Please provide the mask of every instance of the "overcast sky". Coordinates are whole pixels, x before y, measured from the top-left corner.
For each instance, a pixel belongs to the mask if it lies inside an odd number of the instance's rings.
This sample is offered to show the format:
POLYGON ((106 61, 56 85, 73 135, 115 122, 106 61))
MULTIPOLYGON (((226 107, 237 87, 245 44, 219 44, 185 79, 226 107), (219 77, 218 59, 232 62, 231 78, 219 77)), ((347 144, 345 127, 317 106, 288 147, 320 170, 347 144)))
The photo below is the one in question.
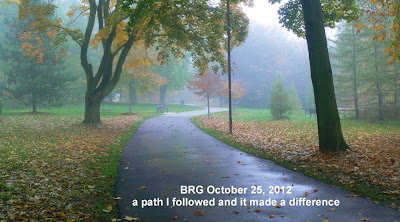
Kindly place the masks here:
MULTIPOLYGON (((268 0, 254 0, 254 7, 250 8, 251 7, 245 7, 244 10, 247 14, 251 21, 252 22, 274 27, 281 27, 281 24, 279 24, 279 16, 278 14, 279 4, 275 4, 273 5, 269 3, 268 4, 268 0)), ((326 30, 328 38, 334 38, 336 31, 328 28, 326 30)), ((287 35, 294 38, 298 38, 297 37, 294 33, 291 32, 287 35)), ((286 28, 282 28, 282 29, 287 30, 286 28)))

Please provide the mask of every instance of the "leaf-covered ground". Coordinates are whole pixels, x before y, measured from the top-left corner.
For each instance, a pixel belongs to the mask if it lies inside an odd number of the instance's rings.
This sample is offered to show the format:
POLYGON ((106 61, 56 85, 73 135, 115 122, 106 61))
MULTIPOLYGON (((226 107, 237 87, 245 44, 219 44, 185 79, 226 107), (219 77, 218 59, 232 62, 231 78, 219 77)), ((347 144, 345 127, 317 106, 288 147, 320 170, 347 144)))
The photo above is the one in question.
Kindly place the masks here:
POLYGON ((318 140, 316 119, 305 117, 301 115, 293 115, 291 119, 276 121, 272 120, 268 111, 244 109, 238 109, 234 118, 234 131, 232 135, 227 134, 228 130, 227 113, 218 114, 211 118, 202 117, 196 120, 200 127, 205 129, 213 135, 225 141, 229 141, 237 145, 262 152, 264 156, 295 170, 303 171, 307 174, 344 187, 375 199, 388 201, 392 206, 397 207, 400 201, 400 126, 396 123, 377 124, 347 119, 342 120, 344 135, 352 150, 352 151, 336 155, 318 153, 318 140))
MULTIPOLYGON (((155 115, 155 105, 141 105, 135 107, 136 115, 118 115, 127 111, 127 107, 109 106, 103 109, 103 124, 98 126, 81 124, 82 118, 82 108, 56 109, 50 112, 35 115, 14 111, 10 111, 0 118, 0 221, 16 220, 21 221, 82 221, 112 220, 117 214, 113 193, 113 186, 120 155, 123 147, 132 132, 134 126, 147 117, 155 115)), ((193 107, 177 106, 169 106, 170 111, 193 110, 193 107)))

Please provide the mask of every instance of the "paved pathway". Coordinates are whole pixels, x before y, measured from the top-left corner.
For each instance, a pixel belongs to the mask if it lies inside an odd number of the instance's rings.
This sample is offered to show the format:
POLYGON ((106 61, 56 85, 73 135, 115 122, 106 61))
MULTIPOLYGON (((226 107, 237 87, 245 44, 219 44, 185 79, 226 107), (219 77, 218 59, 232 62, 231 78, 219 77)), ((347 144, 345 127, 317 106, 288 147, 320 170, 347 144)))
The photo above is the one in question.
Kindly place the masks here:
MULTIPOLYGON (((351 198, 347 197, 350 193, 276 165, 272 162, 249 155, 231 147, 219 141, 204 133, 191 123, 190 118, 197 115, 206 114, 205 110, 159 116, 146 120, 132 137, 122 154, 116 186, 116 196, 122 198, 118 202, 122 217, 127 216, 140 218, 140 221, 172 221, 175 216, 179 216, 178 221, 311 221, 319 222, 326 220, 333 222, 343 222, 360 221, 364 218, 373 222, 378 221, 387 222, 400 221, 400 212, 391 208, 380 205, 359 197, 351 198), (213 207, 151 207, 141 208, 141 199, 153 199, 158 197, 162 199, 165 206, 167 197, 172 203, 172 198, 209 199, 238 199, 242 198, 260 200, 266 200, 270 198, 279 200, 284 199, 287 205, 280 208, 273 207, 253 207, 235 206, 213 207), (203 195, 180 195, 180 185, 202 185, 206 189, 209 185, 230 187, 231 186, 248 188, 246 195, 208 195, 205 189, 203 195), (311 200, 337 199, 341 202, 339 207, 292 207, 288 206, 290 200, 294 198, 305 198, 305 192, 310 193, 307 198, 311 200), (291 187, 292 194, 268 194, 270 186, 278 186, 291 187), (265 195, 250 195, 252 185, 262 186, 265 195), (136 198, 139 202, 139 207, 133 207, 131 202, 136 198), (197 211, 204 212, 204 216, 193 215, 197 211), (259 208, 262 212, 254 212, 259 208), (275 219, 269 216, 275 214, 275 219)), ((212 111, 222 111, 222 108, 212 108, 212 111)))

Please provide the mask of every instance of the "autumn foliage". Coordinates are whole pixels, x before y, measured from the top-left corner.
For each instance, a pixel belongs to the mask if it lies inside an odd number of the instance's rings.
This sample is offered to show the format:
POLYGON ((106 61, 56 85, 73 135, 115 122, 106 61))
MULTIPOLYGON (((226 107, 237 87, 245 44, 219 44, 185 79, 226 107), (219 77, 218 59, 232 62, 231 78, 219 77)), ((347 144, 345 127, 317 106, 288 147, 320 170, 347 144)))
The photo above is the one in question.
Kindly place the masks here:
MULTIPOLYGON (((243 97, 246 93, 246 89, 241 82, 237 80, 233 82, 231 87, 232 91, 232 98, 235 99, 239 99, 243 97)), ((226 80, 223 84, 223 88, 222 95, 224 95, 227 99, 229 96, 229 85, 227 81, 226 80)))
POLYGON ((154 67, 158 66, 157 57, 156 53, 150 50, 145 48, 144 44, 137 44, 133 47, 135 52, 130 52, 124 65, 124 72, 121 77, 122 81, 132 83, 136 87, 138 92, 142 95, 153 92, 159 88, 159 87, 168 83, 168 79, 155 72, 154 71, 154 67))
POLYGON ((336 154, 325 154, 318 151, 317 125, 315 120, 309 120, 253 121, 243 119, 252 119, 252 112, 240 112, 236 117, 244 120, 235 120, 233 134, 228 134, 228 124, 227 117, 221 114, 213 118, 199 118, 201 125, 206 128, 217 131, 227 138, 241 146, 246 146, 263 153, 269 158, 281 163, 286 162, 290 163, 295 170, 311 172, 314 177, 328 179, 351 189, 362 186, 361 190, 367 187, 374 187, 379 190, 379 195, 385 195, 396 204, 400 204, 400 173, 398 166, 400 159, 400 155, 398 151, 400 147, 399 132, 398 127, 385 127, 374 124, 360 123, 356 125, 354 121, 344 122, 343 127, 346 138, 353 150, 336 154))
MULTIPOLYGON (((390 38, 390 45, 385 50, 392 59, 391 63, 394 63, 396 61, 400 61, 400 2, 396 0, 369 0, 369 2, 364 1, 363 8, 364 12, 369 16, 369 21, 374 24, 373 28, 377 33, 375 38, 377 41, 381 41, 386 38, 390 38), (385 23, 390 23, 389 27, 385 29, 385 23)), ((363 23, 359 25, 363 28, 363 23)))
POLYGON ((143 116, 122 116, 104 119, 102 126, 82 125, 78 118, 67 115, 59 115, 43 114, 42 116, 24 115, 2 119, 0 123, 0 167, 2 172, 0 179, 0 220, 7 219, 14 221, 43 221, 47 220, 64 221, 100 221, 95 219, 108 215, 95 215, 97 203, 102 202, 109 204, 110 211, 116 207, 113 198, 113 194, 108 191, 115 179, 100 169, 99 163, 104 165, 111 161, 110 147, 120 143, 120 138, 128 132, 134 123, 141 120, 143 116))
POLYGON ((223 88, 222 85, 219 74, 216 74, 212 72, 205 72, 207 73, 201 75, 199 74, 195 76, 194 80, 190 81, 189 82, 188 88, 193 91, 193 93, 199 96, 212 98, 213 97, 219 94, 223 88))

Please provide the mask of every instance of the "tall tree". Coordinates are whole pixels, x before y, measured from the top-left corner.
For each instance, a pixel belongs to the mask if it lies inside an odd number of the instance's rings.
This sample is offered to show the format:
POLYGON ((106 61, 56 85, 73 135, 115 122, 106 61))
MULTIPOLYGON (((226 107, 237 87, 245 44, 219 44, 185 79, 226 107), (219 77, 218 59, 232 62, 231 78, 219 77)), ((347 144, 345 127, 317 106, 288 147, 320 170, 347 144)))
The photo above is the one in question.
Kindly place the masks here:
POLYGON ((353 68, 352 73, 353 71, 353 89, 354 105, 356 112, 356 119, 359 119, 360 117, 358 94, 358 80, 357 67, 356 48, 356 38, 355 23, 353 23, 352 28, 352 33, 351 37, 352 45, 352 51, 351 55, 352 55, 353 68))
POLYGON ((128 84, 129 92, 129 101, 130 113, 132 113, 132 106, 137 104, 137 100, 138 94, 143 95, 153 92, 161 86, 166 84, 169 80, 152 71, 153 67, 159 65, 154 60, 155 54, 149 50, 146 50, 143 45, 139 44, 135 44, 135 53, 130 53, 124 66, 124 71, 121 77, 124 81, 120 84, 128 84))
POLYGON ((377 31, 376 39, 382 39, 389 38, 390 42, 387 47, 386 50, 391 59, 392 64, 400 61, 400 1, 396 0, 359 0, 362 6, 363 11, 369 16, 369 20, 374 23, 378 24, 372 27, 377 31), (392 22, 389 28, 391 31, 390 33, 382 29, 387 21, 392 22))
POLYGON ((335 151, 344 151, 348 149, 348 146, 345 141, 342 132, 339 114, 338 111, 334 89, 332 72, 327 45, 322 12, 321 4, 319 0, 303 0, 301 1, 305 23, 306 37, 308 45, 312 80, 313 84, 318 124, 319 143, 320 151, 324 152, 335 151))
MULTIPOLYGON (((336 152, 348 150, 348 146, 344 139, 341 126, 334 89, 332 71, 328 50, 324 26, 334 27, 336 21, 344 18, 349 19, 355 19, 358 15, 358 10, 354 0, 332 1, 324 0, 324 14, 320 0, 290 0, 281 8, 279 12, 281 16, 280 21, 288 28, 292 30, 297 34, 306 37, 308 47, 312 81, 313 85, 318 124, 319 144, 319 150, 322 152, 336 152)), ((272 2, 280 2, 280 0, 269 0, 272 2)))
MULTIPOLYGON (((235 110, 237 104, 239 99, 243 97, 246 93, 246 89, 241 81, 237 80, 232 83, 231 90, 233 102, 234 110, 235 110)), ((229 96, 229 84, 225 81, 223 82, 223 86, 220 90, 219 94, 221 94, 226 98, 230 97, 229 96)), ((222 103, 222 101, 219 102, 222 103)), ((221 79, 220 81, 222 81, 221 79)))
POLYGON ((381 37, 375 26, 380 26, 379 31, 391 34, 389 27, 391 22, 384 23, 377 18, 377 20, 371 20, 368 14, 363 14, 357 22, 357 25, 353 24, 342 24, 338 32, 338 37, 333 48, 337 66, 340 71, 334 76, 338 87, 338 96, 344 98, 357 98, 357 105, 363 106, 363 117, 367 119, 382 120, 387 117, 396 118, 396 108, 393 104, 396 98, 397 79, 397 75, 394 70, 396 65, 390 62, 391 60, 385 51, 391 40, 381 37))
POLYGON ((271 92, 271 99, 270 104, 269 104, 272 116, 276 119, 282 119, 286 117, 292 109, 292 105, 289 96, 288 92, 285 87, 284 83, 283 83, 281 75, 278 75, 277 79, 276 79, 271 92))
POLYGON ((335 75, 337 90, 340 95, 339 96, 349 100, 348 98, 350 97, 354 106, 356 113, 356 119, 360 119, 359 95, 360 81, 359 81, 361 69, 361 65, 359 61, 360 54, 365 50, 365 46, 358 40, 365 37, 363 34, 357 31, 357 23, 355 22, 349 23, 343 24, 339 27, 338 32, 337 39, 334 46, 332 54, 335 59, 336 63, 335 64, 338 68, 339 72, 335 75))
POLYGON ((199 96, 204 97, 207 99, 208 114, 208 117, 210 117, 210 99, 216 96, 220 93, 222 87, 222 83, 221 83, 219 74, 214 73, 209 71, 204 74, 201 75, 199 74, 195 76, 194 80, 190 81, 189 82, 188 88, 195 94, 199 96))
POLYGON ((168 91, 180 91, 184 89, 188 81, 193 77, 193 73, 189 58, 185 57, 180 59, 171 59, 169 62, 157 67, 155 70, 155 72, 168 80, 167 84, 160 85, 159 90, 160 104, 166 104, 166 96, 168 91))
MULTIPOLYGON (((27 14, 25 18, 14 19, 13 21, 5 20, 9 27, 6 36, 5 44, 0 48, 1 56, 6 63, 5 75, 7 76, 9 86, 7 90, 11 93, 11 95, 24 105, 32 107, 32 112, 36 114, 39 105, 53 106, 63 104, 62 99, 66 92, 67 88, 67 83, 72 80, 72 76, 68 76, 63 70, 63 57, 65 54, 64 50, 58 46, 55 40, 55 32, 49 31, 35 30, 31 31, 32 24, 37 22, 34 16, 27 14)), ((39 5, 41 2, 33 1, 25 3, 34 6, 39 5)), ((46 19, 54 19, 54 17, 50 17, 46 19)))
MULTIPOLYGON (((209 62, 216 61, 224 66, 224 39, 225 27, 222 21, 225 15, 221 5, 215 5, 212 0, 186 1, 163 1, 159 0, 149 1, 123 0, 81 0, 79 6, 74 7, 68 14, 73 17, 72 21, 82 15, 88 15, 86 27, 83 33, 78 29, 70 28, 70 22, 65 27, 60 20, 54 22, 44 19, 37 23, 35 28, 49 28, 56 29, 62 33, 69 35, 78 43, 81 49, 80 57, 82 66, 86 74, 87 88, 85 99, 85 114, 84 123, 100 123, 100 106, 103 98, 110 94, 119 81, 127 55, 137 41, 144 40, 147 47, 155 46, 159 54, 158 58, 162 61, 168 60, 169 52, 176 57, 182 57, 185 51, 189 51, 194 65, 204 72, 207 68, 209 62), (91 45, 96 48, 100 45, 103 52, 100 63, 96 68, 88 58, 88 51, 91 45), (94 36, 95 28, 99 31, 94 36)), ((240 9, 239 4, 250 0, 237 0, 233 6, 233 18, 237 21, 232 28, 234 39, 236 44, 243 42, 247 35, 248 19, 240 9)), ((29 11, 35 12, 37 18, 44 18, 43 14, 54 13, 54 2, 50 1, 42 6, 45 10, 29 7, 25 2, 29 0, 14 0, 20 5, 20 16, 29 11)))

